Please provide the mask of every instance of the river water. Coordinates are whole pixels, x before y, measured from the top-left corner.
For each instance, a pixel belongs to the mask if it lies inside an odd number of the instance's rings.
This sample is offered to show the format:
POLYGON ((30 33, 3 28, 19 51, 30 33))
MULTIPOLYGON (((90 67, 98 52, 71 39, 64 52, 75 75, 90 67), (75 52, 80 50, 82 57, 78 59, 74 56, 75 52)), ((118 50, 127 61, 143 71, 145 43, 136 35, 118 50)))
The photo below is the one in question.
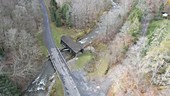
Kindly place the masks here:
POLYGON ((24 96, 47 96, 44 94, 48 94, 47 93, 46 87, 47 89, 48 85, 49 87, 51 82, 50 79, 56 71, 54 69, 50 61, 49 60, 46 62, 45 63, 42 70, 38 76, 34 79, 28 87, 26 91, 26 93, 24 93, 24 96))

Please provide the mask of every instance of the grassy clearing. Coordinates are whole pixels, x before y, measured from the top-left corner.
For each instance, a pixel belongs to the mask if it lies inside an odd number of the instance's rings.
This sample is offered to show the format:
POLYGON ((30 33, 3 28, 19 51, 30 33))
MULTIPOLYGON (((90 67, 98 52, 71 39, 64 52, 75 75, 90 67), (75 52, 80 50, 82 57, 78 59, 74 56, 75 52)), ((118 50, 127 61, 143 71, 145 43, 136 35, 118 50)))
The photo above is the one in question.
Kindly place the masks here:
POLYGON ((68 35, 74 32, 71 32, 74 30, 69 30, 65 28, 65 29, 61 27, 62 28, 56 27, 54 23, 51 23, 52 34, 56 44, 58 47, 61 47, 60 42, 62 36, 64 35, 68 35))
POLYGON ((56 81, 53 87, 52 88, 50 95, 51 96, 64 96, 64 90, 63 89, 61 80, 57 77, 56 76, 56 81))
POLYGON ((96 65, 96 70, 94 72, 90 73, 89 72, 89 76, 96 77, 100 77, 104 75, 105 75, 105 73, 108 67, 109 61, 107 58, 102 58, 99 60, 99 64, 96 65))
POLYGON ((78 39, 86 34, 86 31, 78 30, 70 28, 62 27, 56 27, 54 23, 51 23, 52 34, 56 44, 58 47, 61 47, 60 42, 62 36, 65 35, 70 36, 74 41, 78 41, 76 40, 78 39))
POLYGON ((76 63, 73 67, 73 68, 78 69, 83 69, 84 68, 86 64, 90 63, 90 60, 91 62, 93 58, 93 54, 89 52, 86 52, 84 53, 79 56, 78 57, 78 61, 77 59, 76 63))
POLYGON ((46 48, 44 44, 43 39, 42 33, 38 32, 36 35, 37 39, 38 39, 38 43, 42 51, 44 56, 47 56, 48 54, 47 48, 46 48))
POLYGON ((108 43, 107 45, 108 41, 107 43, 103 42, 106 40, 101 39, 97 39, 93 41, 92 44, 96 51, 101 52, 107 50, 107 49, 108 45, 107 47, 108 43))

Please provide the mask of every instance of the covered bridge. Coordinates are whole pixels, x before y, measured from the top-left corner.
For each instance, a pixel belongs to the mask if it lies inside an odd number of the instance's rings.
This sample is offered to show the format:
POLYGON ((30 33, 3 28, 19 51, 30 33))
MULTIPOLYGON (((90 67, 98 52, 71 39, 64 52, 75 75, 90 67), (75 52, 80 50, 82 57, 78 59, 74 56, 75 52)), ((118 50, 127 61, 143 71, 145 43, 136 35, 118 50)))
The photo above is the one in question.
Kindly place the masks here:
POLYGON ((63 49, 68 49, 74 54, 78 54, 79 52, 83 52, 83 46, 79 43, 73 41, 70 37, 66 36, 62 36, 61 38, 61 42, 60 42, 65 48, 63 49))

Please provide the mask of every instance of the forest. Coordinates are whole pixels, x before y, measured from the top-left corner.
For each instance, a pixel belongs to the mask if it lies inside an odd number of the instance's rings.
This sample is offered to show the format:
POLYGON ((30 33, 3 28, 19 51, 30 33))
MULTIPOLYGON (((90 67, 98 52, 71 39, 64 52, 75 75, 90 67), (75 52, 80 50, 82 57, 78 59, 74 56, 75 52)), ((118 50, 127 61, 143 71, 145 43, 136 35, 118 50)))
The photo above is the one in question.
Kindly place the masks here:
MULTIPOLYGON (((72 74, 77 87, 81 95, 79 96, 169 96, 170 90, 170 16, 169 18, 170 10, 170 0, 42 0, 44 2, 47 9, 51 32, 52 36, 57 48, 62 49, 63 47, 60 43, 61 37, 65 35, 69 36, 75 43, 82 44, 84 41, 84 52, 73 56, 68 52, 62 53, 67 62, 70 74, 72 74), (168 15, 164 17, 163 13, 167 13, 168 15)), ((44 67, 49 60, 49 53, 44 38, 45 29, 44 20, 40 2, 41 0, 0 0, 0 95, 5 96, 65 96, 62 82, 58 73, 56 72, 53 73, 54 82, 46 85, 45 92, 41 95, 39 92, 31 93, 32 95, 25 94, 32 83, 42 72, 46 72, 44 67)), ((51 83, 51 79, 46 81, 51 83)))

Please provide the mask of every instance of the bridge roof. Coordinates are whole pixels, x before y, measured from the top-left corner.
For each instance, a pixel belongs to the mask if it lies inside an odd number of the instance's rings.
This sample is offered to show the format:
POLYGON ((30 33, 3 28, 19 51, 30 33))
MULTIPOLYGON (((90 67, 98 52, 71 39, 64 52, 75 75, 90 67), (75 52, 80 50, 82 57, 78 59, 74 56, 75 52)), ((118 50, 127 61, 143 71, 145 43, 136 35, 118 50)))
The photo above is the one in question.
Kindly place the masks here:
POLYGON ((68 46, 69 48, 70 49, 76 54, 82 50, 83 48, 83 46, 79 43, 73 41, 70 37, 66 36, 62 36, 61 38, 61 42, 65 44, 67 48, 68 46))

